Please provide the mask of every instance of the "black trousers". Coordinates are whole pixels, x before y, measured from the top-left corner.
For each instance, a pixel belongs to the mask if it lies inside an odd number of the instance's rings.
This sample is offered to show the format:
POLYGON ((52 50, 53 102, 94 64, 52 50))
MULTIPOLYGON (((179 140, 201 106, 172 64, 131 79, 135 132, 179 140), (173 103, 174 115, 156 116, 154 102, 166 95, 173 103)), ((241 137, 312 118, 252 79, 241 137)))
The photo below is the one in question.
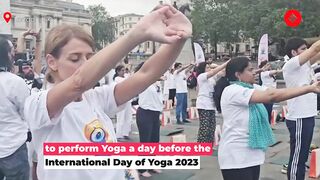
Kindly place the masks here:
MULTIPOLYGON (((160 122, 159 115, 160 117, 160 112, 158 111, 146 110, 142 108, 139 107, 137 110, 136 115, 137 125, 139 132, 140 143, 141 142, 149 142, 158 143, 159 141, 160 122)), ((142 173, 148 170, 145 169, 140 169, 138 170, 141 174, 142 173)))
POLYGON ((223 169, 222 171, 223 179, 226 180, 259 180, 260 168, 260 166, 254 166, 245 168, 237 169, 223 169))
POLYGON ((136 116, 138 131, 139 129, 139 134, 140 142, 155 142, 155 143, 159 142, 160 121, 159 117, 161 112, 157 111, 146 110, 139 107, 137 110, 136 116))
POLYGON ((172 106, 174 106, 176 93, 176 89, 169 89, 169 100, 172 100, 172 106))

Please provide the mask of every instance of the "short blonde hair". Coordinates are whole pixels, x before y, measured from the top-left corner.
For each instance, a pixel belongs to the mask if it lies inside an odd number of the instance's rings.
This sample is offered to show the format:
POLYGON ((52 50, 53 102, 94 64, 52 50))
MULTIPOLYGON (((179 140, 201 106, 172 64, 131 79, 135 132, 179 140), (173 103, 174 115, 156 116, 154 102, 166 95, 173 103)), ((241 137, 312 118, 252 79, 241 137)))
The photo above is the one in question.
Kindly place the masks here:
POLYGON ((70 25, 62 24, 64 25, 59 25, 51 29, 47 35, 45 43, 45 55, 50 54, 56 58, 59 58, 61 49, 72 39, 75 38, 83 41, 89 45, 92 49, 95 49, 95 44, 93 39, 81 26, 75 25, 70 25))
MULTIPOLYGON (((71 39, 75 38, 83 41, 89 45, 93 50, 95 49, 95 45, 94 40, 91 35, 89 35, 81 26, 75 25, 71 25, 63 24, 55 27, 51 29, 47 35, 45 43, 45 57, 49 54, 56 58, 59 58, 61 54, 61 50, 71 39)), ((50 68, 48 66, 48 70, 46 76, 46 80, 51 83, 54 83, 53 77, 52 77, 50 68)))

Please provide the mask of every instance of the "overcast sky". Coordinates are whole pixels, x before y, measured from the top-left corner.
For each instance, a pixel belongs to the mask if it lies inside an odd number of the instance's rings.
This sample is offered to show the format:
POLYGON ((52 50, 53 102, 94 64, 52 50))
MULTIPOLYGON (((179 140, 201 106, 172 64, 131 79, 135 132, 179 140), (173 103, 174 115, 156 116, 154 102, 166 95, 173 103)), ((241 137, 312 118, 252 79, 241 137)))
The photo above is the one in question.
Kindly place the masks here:
MULTIPOLYGON (((95 5, 102 4, 110 14, 111 16, 115 16, 128 13, 132 13, 144 15, 151 11, 156 5, 158 5, 160 0, 89 0, 91 1, 85 0, 73 0, 72 2, 78 3, 84 5, 85 5, 86 9, 89 5, 95 5)), ((163 0, 163 2, 169 2, 170 4, 170 0, 163 0)))

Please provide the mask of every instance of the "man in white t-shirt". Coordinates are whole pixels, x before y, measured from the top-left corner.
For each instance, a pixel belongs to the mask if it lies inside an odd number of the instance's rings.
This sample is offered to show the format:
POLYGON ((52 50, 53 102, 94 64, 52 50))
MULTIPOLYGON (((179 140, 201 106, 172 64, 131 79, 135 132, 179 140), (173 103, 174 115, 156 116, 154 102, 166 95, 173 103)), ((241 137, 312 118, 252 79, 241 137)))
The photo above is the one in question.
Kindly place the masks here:
MULTIPOLYGON (((290 155, 287 174, 289 180, 305 180, 305 164, 308 158, 310 144, 311 144, 315 122, 315 117, 317 114, 317 95, 313 93, 309 93, 298 97, 287 100, 288 110, 286 118, 286 124, 290 134, 290 155)), ((311 67, 311 65, 315 63, 320 56, 320 41, 318 41, 312 45, 308 50, 307 48, 307 44, 305 40, 298 38, 293 38, 287 41, 286 52, 290 59, 283 67, 283 74, 287 89, 288 88, 299 87, 311 84, 314 80, 314 73, 311 67)))
POLYGON ((176 87, 176 96, 177 100, 176 113, 177 124, 190 123, 190 121, 186 120, 187 116, 187 95, 188 91, 187 84, 187 75, 193 66, 193 64, 188 65, 183 67, 181 63, 175 63, 174 66, 175 69, 174 76, 176 87), (180 118, 181 115, 182 121, 180 118))
POLYGON ((13 46, 11 42, 4 38, 0 37, 0 80, 0 125, 1 129, 0 134, 0 179, 29 179, 29 168, 27 149, 26 144, 28 128, 27 123, 23 114, 24 108, 24 102, 29 95, 29 91, 27 86, 23 79, 12 73, 12 63, 14 54, 13 51, 13 46))

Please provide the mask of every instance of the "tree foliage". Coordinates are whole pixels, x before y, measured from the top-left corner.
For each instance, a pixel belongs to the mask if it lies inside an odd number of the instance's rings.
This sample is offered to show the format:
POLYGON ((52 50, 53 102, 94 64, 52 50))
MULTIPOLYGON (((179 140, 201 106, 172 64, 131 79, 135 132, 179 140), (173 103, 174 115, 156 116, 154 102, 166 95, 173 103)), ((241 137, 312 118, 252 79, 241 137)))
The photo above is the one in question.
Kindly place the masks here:
POLYGON ((226 42, 230 43, 234 42, 239 41, 239 35, 241 28, 241 21, 237 17, 236 9, 232 7, 233 1, 196 0, 193 1, 192 21, 194 29, 194 39, 208 39, 209 41, 214 47, 215 52, 217 52, 217 43, 222 42, 226 42))
POLYGON ((253 38, 257 41, 263 34, 268 33, 270 37, 277 39, 284 38, 284 39, 295 36, 305 37, 310 37, 319 36, 320 32, 320 22, 319 17, 320 13, 319 9, 320 5, 320 0, 296 0, 292 1, 284 0, 192 0, 193 11, 192 14, 192 21, 194 29, 194 38, 200 38, 209 39, 209 42, 213 45, 218 42, 235 42, 239 40, 239 33, 240 31, 244 38, 253 38), (303 19, 300 25, 295 28, 288 27, 285 23, 283 19, 285 12, 290 9, 296 9, 300 11, 303 19))
POLYGON ((112 42, 115 38, 115 33, 114 35, 115 29, 113 21, 113 18, 109 16, 109 15, 105 8, 100 4, 101 5, 97 5, 89 6, 89 11, 92 17, 92 34, 95 41, 98 49, 102 48, 106 45, 112 42))

